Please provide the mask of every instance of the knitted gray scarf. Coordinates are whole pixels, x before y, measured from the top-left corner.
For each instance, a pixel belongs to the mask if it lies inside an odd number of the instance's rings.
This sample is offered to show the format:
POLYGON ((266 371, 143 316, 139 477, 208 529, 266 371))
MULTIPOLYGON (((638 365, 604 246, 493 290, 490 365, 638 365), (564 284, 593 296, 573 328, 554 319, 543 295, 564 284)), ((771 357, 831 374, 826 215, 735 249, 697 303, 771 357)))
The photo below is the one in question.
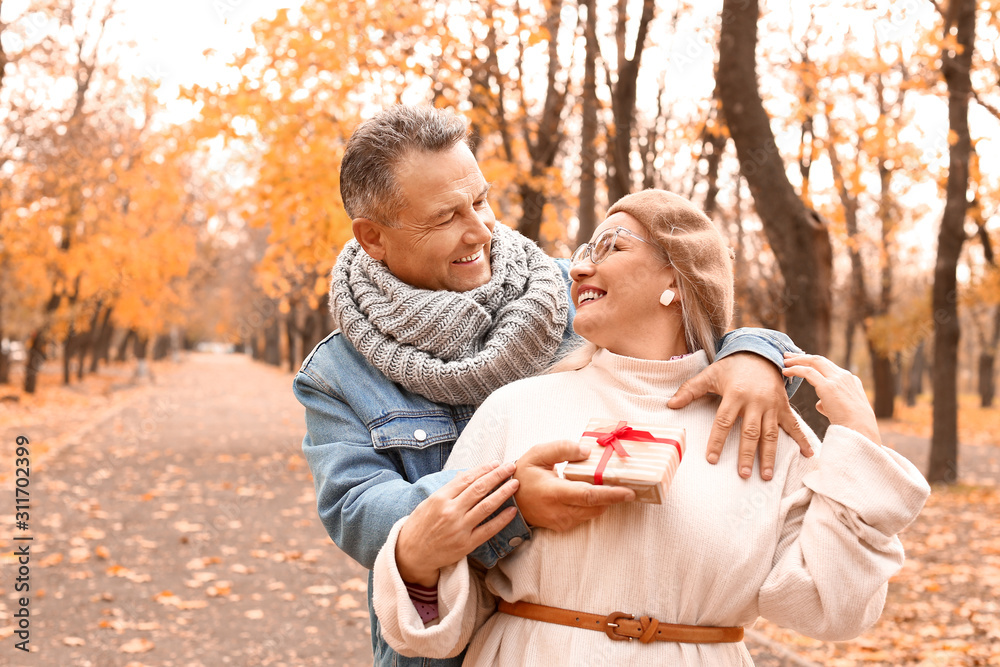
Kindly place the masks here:
POLYGON ((435 402, 457 405, 480 404, 493 390, 519 379, 537 374, 550 365, 561 342, 568 316, 568 300, 565 283, 558 267, 534 243, 498 222, 494 229, 491 251, 492 277, 487 284, 466 292, 417 289, 397 279, 381 262, 371 259, 354 239, 345 245, 333 270, 330 293, 330 306, 335 324, 362 355, 394 382, 435 402))

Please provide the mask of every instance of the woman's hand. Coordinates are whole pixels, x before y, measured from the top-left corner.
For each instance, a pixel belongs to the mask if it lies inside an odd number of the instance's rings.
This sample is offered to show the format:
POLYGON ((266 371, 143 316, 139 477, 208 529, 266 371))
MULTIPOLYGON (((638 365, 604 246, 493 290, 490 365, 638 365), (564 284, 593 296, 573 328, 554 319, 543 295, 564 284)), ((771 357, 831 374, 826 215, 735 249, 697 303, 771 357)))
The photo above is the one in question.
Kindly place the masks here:
POLYGON ((461 472, 450 482, 421 502, 403 524, 396 542, 395 555, 398 571, 404 581, 430 587, 437 585, 440 568, 457 563, 483 543, 495 535, 515 517, 517 510, 511 506, 487 522, 482 523, 517 491, 518 481, 510 478, 515 469, 514 463, 499 464, 494 462, 472 470, 461 472))
POLYGON ((785 367, 783 374, 787 376, 801 377, 815 388, 819 400, 816 405, 817 410, 829 419, 831 424, 844 426, 860 433, 881 446, 881 440, 876 419, 860 379, 846 370, 841 368, 825 357, 813 355, 785 353, 785 367))

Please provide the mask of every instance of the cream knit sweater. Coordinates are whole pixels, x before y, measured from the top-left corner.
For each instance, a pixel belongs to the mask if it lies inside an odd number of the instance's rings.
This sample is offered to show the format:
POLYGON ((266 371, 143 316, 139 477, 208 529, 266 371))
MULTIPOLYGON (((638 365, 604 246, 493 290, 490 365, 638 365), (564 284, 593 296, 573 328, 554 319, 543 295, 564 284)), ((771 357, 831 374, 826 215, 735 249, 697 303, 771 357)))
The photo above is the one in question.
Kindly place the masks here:
POLYGON ((374 605, 387 643, 405 655, 443 657, 458 654, 471 639, 465 665, 651 665, 753 665, 743 643, 711 645, 612 641, 605 634, 493 613, 496 596, 603 615, 618 610, 673 623, 720 626, 750 626, 760 616, 818 639, 841 640, 855 636, 876 622, 883 608, 889 578, 900 569, 904 556, 897 534, 918 515, 930 488, 911 462, 846 428, 834 425, 812 459, 800 456, 797 444, 782 432, 773 481, 763 482, 756 469, 748 481, 737 477, 738 434, 732 432, 717 466, 706 463, 705 448, 719 399, 704 398, 677 412, 664 405, 681 383, 708 365, 703 351, 675 361, 645 361, 599 351, 591 365, 579 371, 525 379, 498 390, 481 406, 457 443, 447 467, 468 468, 492 460, 514 460, 535 443, 579 438, 591 416, 682 426, 687 429, 687 450, 663 505, 631 503, 610 508, 603 516, 562 534, 537 528, 531 539, 484 576, 463 561, 442 571, 439 583, 440 624, 425 628, 410 600, 394 562, 400 520, 379 555, 374 570, 374 605))

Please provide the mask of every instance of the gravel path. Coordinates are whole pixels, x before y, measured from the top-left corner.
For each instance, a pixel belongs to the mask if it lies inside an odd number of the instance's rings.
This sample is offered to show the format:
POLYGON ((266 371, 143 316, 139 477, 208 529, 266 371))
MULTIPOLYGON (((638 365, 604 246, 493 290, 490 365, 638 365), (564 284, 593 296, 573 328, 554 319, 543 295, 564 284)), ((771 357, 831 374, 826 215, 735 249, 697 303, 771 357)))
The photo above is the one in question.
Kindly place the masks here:
MULTIPOLYGON (((960 445, 958 455, 958 482, 971 486, 993 486, 1000 485, 1000 444, 995 445, 960 445)), ((880 425, 884 443, 905 456, 917 466, 926 477, 930 451, 930 439, 893 432, 885 423, 880 425)))
MULTIPOLYGON (((75 430, 77 434, 34 463, 31 472, 31 654, 13 649, 12 628, 1 629, 0 664, 65 666, 369 665, 371 653, 365 597, 366 572, 333 546, 316 516, 311 477, 300 452, 303 413, 290 391, 290 374, 234 356, 193 355, 172 372, 158 376, 156 385, 140 392, 131 403, 75 430)), ((0 624, 7 625, 17 604, 9 558, 5 560, 0 624)), ((4 537, 15 533, 5 516, 4 537)), ((4 555, 13 551, 12 541, 3 542, 4 555)))

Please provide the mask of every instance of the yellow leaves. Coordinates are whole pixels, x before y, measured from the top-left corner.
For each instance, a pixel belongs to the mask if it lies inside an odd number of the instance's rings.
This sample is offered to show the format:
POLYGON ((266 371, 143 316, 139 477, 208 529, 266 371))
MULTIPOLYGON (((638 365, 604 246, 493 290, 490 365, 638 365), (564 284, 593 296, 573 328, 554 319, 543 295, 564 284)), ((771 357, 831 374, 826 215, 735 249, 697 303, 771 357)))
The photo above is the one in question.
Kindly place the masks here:
POLYGON ((39 566, 43 568, 48 568, 59 564, 64 560, 63 554, 59 553, 54 553, 49 555, 42 558, 39 562, 39 566))
POLYGON ((1000 493, 994 487, 956 487, 935 489, 918 519, 901 535, 907 558, 902 570, 891 580, 885 609, 875 626, 856 639, 843 642, 817 642, 767 623, 759 624, 767 636, 787 646, 795 646, 797 654, 819 664, 850 666, 875 662, 884 665, 989 665, 1000 661, 1000 604, 1000 563, 990 553, 1000 545, 1000 493))
POLYGON ((959 43, 957 39, 957 34, 949 33, 941 40, 940 45, 941 51, 945 52, 949 51, 953 52, 957 55, 963 54, 965 49, 964 45, 959 43))
POLYGON ((204 526, 201 524, 189 522, 183 519, 174 523, 172 527, 176 530, 183 533, 192 533, 204 530, 204 526))
POLYGON ((119 650, 123 653, 132 654, 149 652, 155 648, 155 644, 150 640, 143 638, 134 638, 121 646, 119 650))
POLYGON ((221 581, 214 585, 206 588, 206 595, 210 597, 224 597, 230 595, 232 591, 231 582, 225 581, 221 581))
POLYGON ((540 26, 528 33, 528 37, 526 43, 528 47, 535 46, 541 43, 551 41, 551 36, 547 28, 543 26, 540 26))
POLYGON ((125 578, 134 583, 144 583, 151 580, 151 576, 147 574, 139 574, 134 572, 128 568, 117 564, 115 564, 106 568, 105 572, 108 576, 125 578))
POLYGON ((208 601, 204 600, 192 600, 186 601, 181 599, 168 590, 158 593, 153 599, 161 604, 168 606, 172 606, 182 610, 201 609, 208 606, 208 601))
POLYGON ((205 557, 192 559, 187 562, 185 567, 190 570, 200 570, 205 568, 210 565, 221 563, 221 558, 213 556, 211 557, 205 557))
POLYGON ((91 556, 91 553, 89 549, 85 547, 76 547, 69 550, 69 563, 74 564, 78 564, 83 563, 89 560, 91 556))
MULTIPOLYGON (((187 171, 185 157, 171 151, 171 137, 135 127, 134 123, 94 116, 76 131, 66 133, 34 162, 15 169, 16 178, 5 182, 5 190, 13 193, 16 200, 0 208, 5 220, 0 222, 6 247, 19 249, 16 254, 0 257, 21 285, 3 284, 5 295, 13 295, 15 308, 46 315, 44 322, 57 334, 65 333, 72 324, 83 330, 96 307, 112 308, 117 325, 131 327, 138 319, 139 331, 155 334, 168 319, 163 313, 172 307, 171 282, 185 275, 194 249, 194 234, 188 221, 187 171), (47 313, 45 305, 53 295, 61 296, 59 310, 47 313), (11 229, 6 229, 9 210, 17 211, 18 224, 11 229)), ((107 114, 126 113, 113 105, 107 114)))
POLYGON ((360 604, 354 596, 349 594, 345 594, 338 597, 334 607, 336 610, 341 611, 359 608, 360 604))
MULTIPOLYGON (((982 408, 978 395, 960 394, 958 398, 959 404, 959 412, 958 425, 960 442, 977 445, 992 445, 996 443, 996 408, 982 408)), ((905 433, 930 438, 932 427, 932 411, 931 398, 923 395, 912 408, 901 401, 896 404, 893 428, 905 433)))
POLYGON ((92 526, 88 526, 81 532, 80 536, 85 539, 94 540, 104 539, 106 535, 105 531, 92 526))
POLYGON ((344 590, 360 592, 367 592, 367 583, 362 579, 355 577, 344 582, 341 587, 344 590))

